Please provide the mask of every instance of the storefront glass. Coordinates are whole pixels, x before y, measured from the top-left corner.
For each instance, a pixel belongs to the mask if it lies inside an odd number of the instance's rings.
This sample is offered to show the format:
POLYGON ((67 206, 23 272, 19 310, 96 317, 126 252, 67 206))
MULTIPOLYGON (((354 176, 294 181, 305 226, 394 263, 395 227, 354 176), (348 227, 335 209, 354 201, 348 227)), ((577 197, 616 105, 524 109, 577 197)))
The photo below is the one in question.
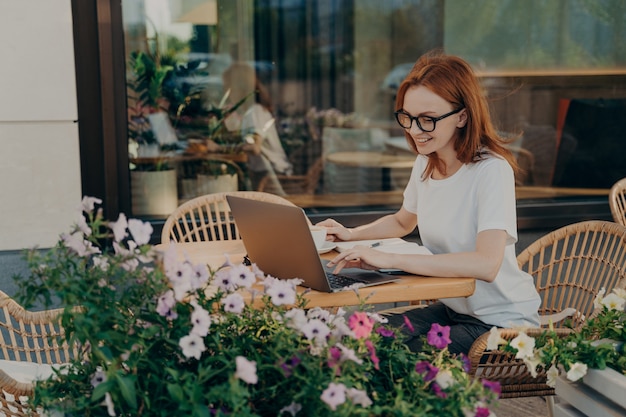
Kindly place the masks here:
POLYGON ((626 38, 625 34, 626 4, 620 0, 585 1, 581 0, 431 0, 344 0, 123 0, 128 89, 129 141, 133 215, 165 216, 183 201, 210 192, 248 189, 283 194, 302 207, 399 206, 413 158, 393 117, 395 91, 417 56, 436 47, 469 60, 481 77, 497 124, 504 135, 517 138, 511 145, 525 173, 518 177, 518 199, 606 196, 612 183, 626 175, 626 164, 621 163, 626 152, 626 38), (255 122, 277 135, 273 150, 256 155, 251 130, 255 122), (254 110, 255 76, 265 94, 257 98, 272 114, 254 110))

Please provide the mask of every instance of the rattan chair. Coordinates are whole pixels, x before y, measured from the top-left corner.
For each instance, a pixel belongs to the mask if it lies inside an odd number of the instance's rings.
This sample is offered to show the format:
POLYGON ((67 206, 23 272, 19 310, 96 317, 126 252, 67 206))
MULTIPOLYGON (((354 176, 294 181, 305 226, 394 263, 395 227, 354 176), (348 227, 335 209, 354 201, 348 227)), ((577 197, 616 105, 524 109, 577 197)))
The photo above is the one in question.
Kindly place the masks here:
POLYGON ((197 197, 179 206, 167 219, 162 230, 161 243, 178 242, 194 242, 216 240, 229 240, 242 239, 236 226, 226 199, 226 195, 231 195, 279 204, 294 206, 294 204, 280 196, 264 192, 250 191, 237 191, 233 192, 209 194, 197 197))
POLYGON ((69 346, 64 340, 64 332, 60 324, 60 315, 63 309, 58 309, 35 312, 27 311, 4 292, 0 291, 0 359, 7 362, 0 364, 0 415, 13 416, 37 416, 37 412, 28 406, 27 398, 33 395, 34 384, 27 382, 21 382, 14 378, 7 369, 10 364, 20 365, 33 364, 38 364, 43 366, 66 363, 78 355, 78 348, 69 346))
MULTIPOLYGON (((542 320, 542 328, 547 327, 551 318, 558 320, 559 313, 565 312, 570 315, 575 327, 580 326, 594 311, 594 299, 603 287, 608 294, 615 286, 624 286, 626 275, 626 227, 608 221, 586 221, 566 226, 552 232, 534 242, 516 257, 520 267, 534 277, 536 286, 542 300, 539 310, 542 320)), ((538 372, 536 379, 532 377, 523 361, 515 359, 513 355, 498 351, 486 351, 488 333, 476 339, 470 351, 471 374, 477 377, 500 382, 502 389, 501 398, 539 396, 554 396, 554 389, 546 385, 546 370, 538 372)), ((508 341, 518 336, 518 331, 511 329, 501 329, 501 336, 508 341)), ((559 333, 566 334, 572 330, 564 327, 564 321, 558 321, 553 324, 559 333)), ((538 328, 525 331, 530 337, 540 334, 544 329, 538 328)), ((552 401, 550 397, 548 403, 550 408, 552 401)))
POLYGON ((626 226, 626 178, 623 178, 615 183, 610 190, 609 195, 609 203, 613 220, 617 223, 626 226))

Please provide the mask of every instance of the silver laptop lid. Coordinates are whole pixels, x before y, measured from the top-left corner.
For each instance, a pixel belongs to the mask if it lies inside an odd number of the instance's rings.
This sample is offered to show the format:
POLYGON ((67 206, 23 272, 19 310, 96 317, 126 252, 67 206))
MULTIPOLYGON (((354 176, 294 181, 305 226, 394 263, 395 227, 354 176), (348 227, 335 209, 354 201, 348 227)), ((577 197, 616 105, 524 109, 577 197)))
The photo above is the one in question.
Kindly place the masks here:
POLYGON ((303 285, 319 291, 327 292, 331 291, 323 266, 309 229, 309 224, 303 210, 299 207, 282 205, 234 196, 226 197, 249 258, 254 263, 265 273, 278 278, 284 279, 299 278, 303 280, 303 285))

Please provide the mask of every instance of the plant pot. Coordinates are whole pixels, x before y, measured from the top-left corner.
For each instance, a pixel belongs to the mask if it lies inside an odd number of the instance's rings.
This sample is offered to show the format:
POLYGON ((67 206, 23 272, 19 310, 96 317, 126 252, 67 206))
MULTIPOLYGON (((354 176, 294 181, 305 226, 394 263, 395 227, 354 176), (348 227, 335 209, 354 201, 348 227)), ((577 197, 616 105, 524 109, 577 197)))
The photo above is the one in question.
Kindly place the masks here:
POLYGON ((563 375, 558 377, 556 387, 556 394, 559 400, 555 406, 554 417, 585 416, 593 417, 610 416, 626 416, 626 376, 609 368, 603 370, 589 369, 586 376, 582 380, 575 382, 571 382, 563 375))
POLYGON ((200 195, 224 192, 238 191, 238 178, 237 174, 229 174, 214 176, 216 175, 207 175, 199 174, 197 178, 197 190, 200 195))
POLYGON ((154 215, 167 216, 173 212, 178 206, 177 180, 176 170, 172 169, 161 171, 131 171, 131 183, 132 211, 133 215, 154 215))

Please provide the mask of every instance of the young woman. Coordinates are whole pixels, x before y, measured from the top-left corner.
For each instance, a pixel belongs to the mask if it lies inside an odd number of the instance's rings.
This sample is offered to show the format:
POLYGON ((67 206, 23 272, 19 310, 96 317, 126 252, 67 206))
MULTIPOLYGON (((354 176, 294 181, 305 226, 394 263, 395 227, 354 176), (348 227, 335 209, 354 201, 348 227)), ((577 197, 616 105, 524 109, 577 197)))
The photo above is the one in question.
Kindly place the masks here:
POLYGON ((354 228, 347 228, 330 218, 318 224, 326 227, 330 239, 345 241, 405 236, 417 226, 422 242, 434 255, 407 255, 383 253, 372 248, 357 246, 338 255, 330 263, 337 272, 345 267, 358 267, 366 269, 396 268, 415 274, 438 277, 469 276, 477 279, 475 294, 466 298, 447 298, 425 308, 414 309, 405 314, 413 326, 405 326, 403 316, 390 316, 391 323, 403 327, 408 337, 407 344, 414 350, 420 349, 422 335, 429 331, 432 323, 450 326, 452 344, 448 347, 452 353, 467 352, 475 339, 492 327, 539 326, 538 310, 540 301, 531 276, 519 269, 514 248, 517 236, 514 176, 515 160, 494 128, 477 78, 468 63, 458 57, 432 52, 420 57, 399 88, 396 101, 396 119, 403 128, 410 147, 418 154, 404 196, 403 204, 399 211, 368 224, 354 228))

